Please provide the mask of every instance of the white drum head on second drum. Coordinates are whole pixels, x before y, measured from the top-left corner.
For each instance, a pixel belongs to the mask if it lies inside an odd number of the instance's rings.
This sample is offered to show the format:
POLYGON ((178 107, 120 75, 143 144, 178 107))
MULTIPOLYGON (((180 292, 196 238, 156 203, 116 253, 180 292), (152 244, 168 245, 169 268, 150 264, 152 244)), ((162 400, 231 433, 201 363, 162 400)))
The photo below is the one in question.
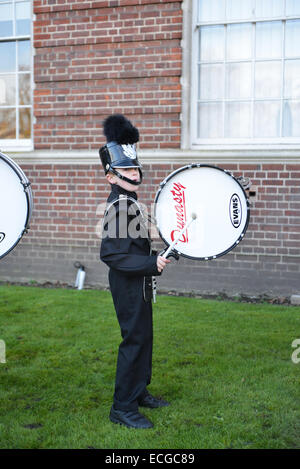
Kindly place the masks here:
POLYGON ((0 153, 0 258, 12 250, 21 238, 28 224, 30 216, 30 207, 31 197, 30 188, 26 188, 27 181, 25 175, 17 165, 9 158, 0 153))
POLYGON ((197 217, 180 238, 174 249, 182 255, 189 258, 206 260, 222 256, 235 247, 242 240, 247 228, 250 214, 248 201, 244 189, 231 174, 215 166, 195 164, 186 166, 175 171, 162 182, 155 199, 155 217, 160 236, 168 245, 172 243, 183 227, 191 218, 194 213, 197 217))

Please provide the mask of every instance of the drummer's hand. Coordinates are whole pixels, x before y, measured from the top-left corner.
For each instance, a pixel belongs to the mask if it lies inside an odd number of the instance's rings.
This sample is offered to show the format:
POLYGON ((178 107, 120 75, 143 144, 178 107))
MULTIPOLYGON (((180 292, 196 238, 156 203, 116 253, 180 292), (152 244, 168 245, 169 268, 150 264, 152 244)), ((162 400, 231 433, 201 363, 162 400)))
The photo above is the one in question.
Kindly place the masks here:
POLYGON ((167 264, 171 262, 170 260, 165 258, 161 256, 158 256, 157 259, 157 268, 159 272, 162 272, 166 265, 167 264))

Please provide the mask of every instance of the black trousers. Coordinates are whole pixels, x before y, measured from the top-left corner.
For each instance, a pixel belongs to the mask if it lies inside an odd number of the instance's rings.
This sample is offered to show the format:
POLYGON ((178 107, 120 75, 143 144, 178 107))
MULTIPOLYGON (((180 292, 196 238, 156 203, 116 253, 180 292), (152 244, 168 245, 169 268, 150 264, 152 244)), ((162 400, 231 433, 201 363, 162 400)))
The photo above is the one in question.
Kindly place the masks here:
POLYGON ((129 277, 117 271, 110 269, 109 276, 110 287, 119 324, 121 331, 122 341, 119 346, 117 364, 114 398, 114 407, 117 409, 127 411, 138 409, 138 398, 142 396, 146 391, 146 386, 150 384, 151 379, 152 367, 153 328, 152 311, 152 302, 144 302, 143 293, 143 277, 129 277))

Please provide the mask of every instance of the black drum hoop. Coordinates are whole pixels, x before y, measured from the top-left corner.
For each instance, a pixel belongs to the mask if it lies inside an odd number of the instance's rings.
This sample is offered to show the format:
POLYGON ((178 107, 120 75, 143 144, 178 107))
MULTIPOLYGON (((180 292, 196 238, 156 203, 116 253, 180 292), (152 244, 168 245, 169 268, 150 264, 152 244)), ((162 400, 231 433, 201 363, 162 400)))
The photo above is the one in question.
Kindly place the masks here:
POLYGON ((9 157, 1 152, 0 153, 0 157, 4 162, 8 164, 18 177, 23 187, 24 192, 26 197, 27 209, 27 213, 23 231, 21 233, 15 243, 4 253, 1 255, 0 253, 0 259, 1 259, 11 252, 15 248, 22 238, 24 234, 29 228, 29 224, 32 214, 33 204, 33 200, 32 191, 30 186, 31 184, 22 169, 9 157))
MULTIPOLYGON (((228 248, 224 251, 218 254, 212 256, 202 257, 198 257, 192 256, 182 253, 174 247, 173 250, 175 253, 186 258, 194 260, 200 260, 205 261, 215 259, 221 257, 225 255, 236 247, 241 241, 244 237, 248 227, 250 219, 250 205, 249 200, 245 191, 243 187, 240 182, 236 179, 230 171, 224 169, 214 165, 198 163, 192 163, 179 168, 175 170, 171 173, 162 181, 154 199, 155 209, 155 221, 156 219, 156 209, 158 200, 162 190, 168 181, 174 177, 177 174, 188 169, 204 167, 216 169, 221 171, 229 176, 237 182, 241 189, 245 197, 246 201, 247 209, 247 213, 246 220, 244 228, 242 232, 236 241, 228 248)), ((156 222, 156 226, 160 237, 165 243, 168 247, 170 245, 163 236, 156 222)))

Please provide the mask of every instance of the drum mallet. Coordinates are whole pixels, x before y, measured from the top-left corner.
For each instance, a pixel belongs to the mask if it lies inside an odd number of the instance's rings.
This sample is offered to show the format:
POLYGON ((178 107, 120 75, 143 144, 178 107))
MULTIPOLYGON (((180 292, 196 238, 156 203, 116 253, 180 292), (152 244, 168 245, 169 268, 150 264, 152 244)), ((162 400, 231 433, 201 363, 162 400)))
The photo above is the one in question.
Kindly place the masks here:
POLYGON ((168 255, 175 245, 176 245, 179 240, 181 236, 187 229, 193 221, 197 218, 197 214, 193 212, 189 221, 187 222, 174 240, 169 247, 162 256, 162 257, 167 258, 168 255))

